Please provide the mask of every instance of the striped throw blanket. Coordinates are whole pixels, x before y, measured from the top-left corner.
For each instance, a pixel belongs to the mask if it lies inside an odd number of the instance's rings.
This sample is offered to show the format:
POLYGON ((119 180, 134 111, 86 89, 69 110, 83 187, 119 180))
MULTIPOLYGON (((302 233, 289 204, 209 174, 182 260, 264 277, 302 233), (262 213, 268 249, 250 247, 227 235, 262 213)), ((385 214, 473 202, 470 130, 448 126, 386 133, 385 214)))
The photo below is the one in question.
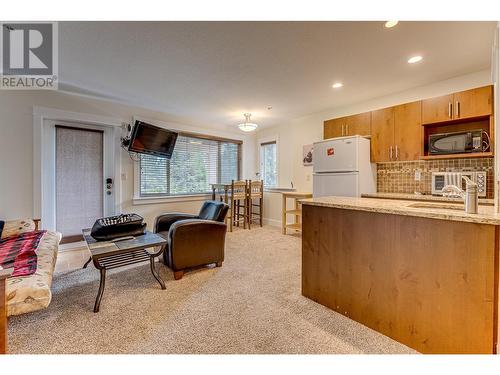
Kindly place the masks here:
POLYGON ((36 250, 41 239, 45 233, 45 229, 40 231, 32 231, 0 239, 0 266, 3 268, 14 268, 12 276, 26 276, 35 273, 37 268, 37 259, 36 250))

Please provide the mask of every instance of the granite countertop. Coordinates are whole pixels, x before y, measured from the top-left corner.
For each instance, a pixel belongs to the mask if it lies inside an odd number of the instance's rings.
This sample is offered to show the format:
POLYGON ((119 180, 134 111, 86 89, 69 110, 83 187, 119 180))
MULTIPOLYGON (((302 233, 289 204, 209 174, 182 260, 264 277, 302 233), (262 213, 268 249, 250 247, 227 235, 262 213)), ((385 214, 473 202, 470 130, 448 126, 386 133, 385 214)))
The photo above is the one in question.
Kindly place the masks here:
POLYGON ((409 200, 386 199, 374 198, 340 197, 331 196, 327 197, 314 198, 299 200, 304 205, 309 205, 361 211, 400 215, 445 220, 465 222, 494 225, 500 225, 500 214, 494 214, 494 206, 479 206, 479 214, 469 214, 464 211, 463 204, 452 203, 426 202, 417 202, 409 200))
MULTIPOLYGON (((437 196, 425 194, 394 193, 376 192, 378 193, 362 194, 362 197, 373 198, 397 199, 404 200, 428 201, 443 202, 450 202, 463 203, 463 199, 459 198, 453 198, 449 197, 437 196)), ((494 199, 479 198, 479 205, 494 205, 494 199)))

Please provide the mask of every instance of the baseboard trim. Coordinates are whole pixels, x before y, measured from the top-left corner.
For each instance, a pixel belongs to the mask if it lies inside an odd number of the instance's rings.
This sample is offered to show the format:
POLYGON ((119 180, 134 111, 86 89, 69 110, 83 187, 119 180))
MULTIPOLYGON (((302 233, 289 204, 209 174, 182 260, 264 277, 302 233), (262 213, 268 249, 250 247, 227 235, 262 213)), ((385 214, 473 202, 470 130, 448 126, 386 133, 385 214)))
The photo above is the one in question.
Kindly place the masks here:
POLYGON ((267 225, 279 227, 281 227, 281 221, 279 220, 267 218, 263 218, 263 222, 266 226, 267 225))

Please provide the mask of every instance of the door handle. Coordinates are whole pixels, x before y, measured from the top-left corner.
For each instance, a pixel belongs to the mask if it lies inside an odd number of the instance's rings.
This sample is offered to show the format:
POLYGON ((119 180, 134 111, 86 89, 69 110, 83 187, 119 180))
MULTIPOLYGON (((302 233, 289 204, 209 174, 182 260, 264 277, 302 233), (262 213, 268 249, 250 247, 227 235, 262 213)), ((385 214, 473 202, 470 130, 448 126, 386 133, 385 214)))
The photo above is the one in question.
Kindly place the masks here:
POLYGON ((348 125, 349 124, 346 124, 346 136, 347 136, 349 132, 348 128, 349 130, 348 125))
POLYGON ((455 104, 456 106, 455 110, 456 112, 456 117, 459 118, 460 116, 460 102, 458 101, 457 100, 455 104))
POLYGON ((344 136, 344 124, 342 124, 342 130, 341 135, 344 136))
POLYGON ((448 105, 448 117, 451 118, 452 118, 452 102, 449 102, 448 105))
POLYGON ((390 159, 391 161, 393 158, 393 146, 391 145, 389 149, 390 159))

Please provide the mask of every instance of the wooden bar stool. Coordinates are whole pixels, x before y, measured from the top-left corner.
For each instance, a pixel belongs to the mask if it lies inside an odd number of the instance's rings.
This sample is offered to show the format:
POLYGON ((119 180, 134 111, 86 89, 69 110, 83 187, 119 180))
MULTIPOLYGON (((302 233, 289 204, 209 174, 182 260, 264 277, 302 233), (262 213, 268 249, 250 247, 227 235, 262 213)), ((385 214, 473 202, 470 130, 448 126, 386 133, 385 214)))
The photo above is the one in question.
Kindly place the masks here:
POLYGON ((245 180, 237 181, 232 180, 228 193, 228 203, 230 207, 228 217, 230 221, 229 226, 229 231, 232 232, 233 225, 239 226, 240 223, 242 223, 245 230, 248 219, 247 208, 247 183, 245 180), (240 211, 243 207, 243 212, 240 211))
POLYGON ((257 221, 262 228, 263 224, 263 180, 257 181, 248 180, 248 191, 247 195, 248 199, 248 224, 249 230, 251 227, 251 222, 257 221), (258 212, 254 211, 254 208, 258 208, 258 212))

